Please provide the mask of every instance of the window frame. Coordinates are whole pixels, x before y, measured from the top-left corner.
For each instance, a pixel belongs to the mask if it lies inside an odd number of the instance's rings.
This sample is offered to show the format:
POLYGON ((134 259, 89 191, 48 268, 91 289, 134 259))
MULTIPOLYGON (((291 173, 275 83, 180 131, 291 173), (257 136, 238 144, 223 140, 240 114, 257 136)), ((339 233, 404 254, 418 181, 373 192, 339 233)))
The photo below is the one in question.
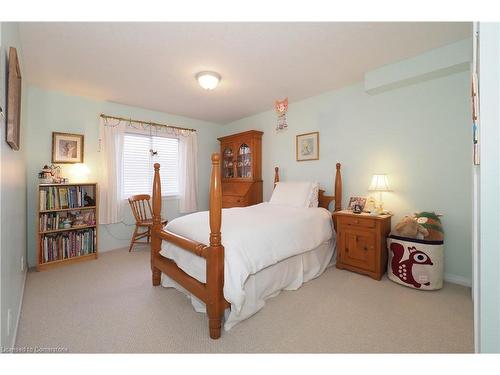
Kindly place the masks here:
MULTIPOLYGON (((178 136, 167 134, 151 134, 147 133, 143 130, 131 128, 125 131, 124 138, 124 142, 123 146, 125 149, 125 137, 128 135, 133 135, 148 138, 152 141, 154 137, 168 138, 177 140, 177 165, 178 171, 177 192, 172 192, 164 193, 162 190, 162 199, 171 200, 179 199, 180 197, 179 181, 180 171, 179 165, 180 161, 179 148, 180 140, 178 136)), ((128 200, 128 196, 125 195, 125 179, 124 172, 125 157, 125 153, 123 153, 123 157, 121 163, 122 173, 121 180, 122 178, 121 200, 126 201, 128 200)), ((152 195, 152 189, 154 174, 151 180, 151 193, 147 193, 152 195)))

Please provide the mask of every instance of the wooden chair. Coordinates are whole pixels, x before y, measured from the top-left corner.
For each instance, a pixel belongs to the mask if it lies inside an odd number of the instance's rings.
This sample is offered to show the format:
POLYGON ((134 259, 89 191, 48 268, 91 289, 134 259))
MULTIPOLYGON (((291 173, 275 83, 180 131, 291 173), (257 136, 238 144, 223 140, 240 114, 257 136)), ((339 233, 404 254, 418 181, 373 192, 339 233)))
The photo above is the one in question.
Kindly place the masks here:
MULTIPOLYGON (((131 252, 134 244, 149 244, 151 237, 151 229, 153 224, 152 215, 152 211, 150 201, 151 198, 150 195, 144 194, 135 195, 128 198, 129 203, 136 221, 136 226, 130 243, 129 252, 131 252), (147 236, 146 242, 137 241, 147 236), (139 232, 142 228, 146 230, 142 232, 139 232)), ((168 221, 166 220, 161 220, 162 228, 168 221)))

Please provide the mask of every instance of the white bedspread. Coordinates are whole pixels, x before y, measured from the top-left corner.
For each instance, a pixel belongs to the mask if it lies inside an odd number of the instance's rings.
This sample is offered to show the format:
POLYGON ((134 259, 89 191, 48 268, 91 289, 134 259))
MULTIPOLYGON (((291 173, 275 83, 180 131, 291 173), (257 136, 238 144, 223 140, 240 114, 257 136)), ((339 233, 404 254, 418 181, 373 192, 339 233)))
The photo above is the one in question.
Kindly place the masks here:
MULTIPOLYGON (((249 276, 292 256, 307 252, 330 240, 333 234, 333 227, 331 214, 328 210, 321 208, 298 208, 263 203, 249 207, 222 209, 222 243, 225 248, 225 274, 224 297, 238 314, 245 300, 244 285, 249 276)), ((209 222, 208 211, 204 211, 177 218, 167 224, 166 229, 172 232, 208 245, 209 233, 209 222)), ((167 242, 163 241, 160 254, 175 261, 179 267, 191 276, 202 282, 206 281, 205 260, 175 246, 167 242)))

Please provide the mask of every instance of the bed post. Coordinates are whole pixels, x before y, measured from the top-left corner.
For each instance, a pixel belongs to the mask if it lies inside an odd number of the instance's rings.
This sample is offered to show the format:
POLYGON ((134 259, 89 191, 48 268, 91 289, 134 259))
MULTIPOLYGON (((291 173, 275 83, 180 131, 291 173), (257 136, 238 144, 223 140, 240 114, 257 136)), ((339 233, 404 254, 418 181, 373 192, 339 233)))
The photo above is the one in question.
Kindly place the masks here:
POLYGON ((160 167, 160 163, 155 163, 154 166, 153 195, 152 199, 153 207, 153 223, 151 232, 151 259, 152 281, 153 286, 156 286, 160 285, 161 271, 155 267, 155 260, 159 255, 161 247, 161 240, 159 233, 162 228, 161 221, 161 185, 159 171, 160 167))
POLYGON ((336 171, 334 189, 335 207, 335 211, 339 211, 341 210, 342 198, 342 180, 340 171, 341 165, 342 164, 338 163, 336 165, 336 171))
POLYGON ((279 181, 279 167, 275 167, 275 171, 274 182, 273 190, 276 186, 276 185, 279 181))
POLYGON ((207 299, 207 312, 209 320, 209 330, 211 339, 218 339, 221 334, 221 322, 225 307, 223 291, 224 281, 224 248, 221 243, 221 227, 222 205, 221 175, 220 166, 220 155, 217 153, 213 153, 211 158, 212 162, 212 168, 210 186, 210 205, 209 209, 210 227, 210 246, 207 250, 206 257, 207 266, 206 282, 208 298, 207 299))

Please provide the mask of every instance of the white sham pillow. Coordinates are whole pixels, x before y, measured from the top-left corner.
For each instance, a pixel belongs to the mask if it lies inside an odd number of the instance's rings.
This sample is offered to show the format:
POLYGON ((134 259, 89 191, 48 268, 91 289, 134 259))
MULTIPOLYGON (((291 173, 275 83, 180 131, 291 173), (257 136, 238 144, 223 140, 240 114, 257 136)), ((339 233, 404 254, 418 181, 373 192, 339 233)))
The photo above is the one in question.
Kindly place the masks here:
POLYGON ((283 205, 300 208, 306 208, 311 206, 311 197, 313 188, 313 184, 309 182, 299 182, 293 181, 291 182, 278 182, 275 187, 273 193, 269 202, 270 204, 283 205))
POLYGON ((311 190, 309 198, 309 207, 312 207, 317 208, 319 205, 319 183, 315 182, 317 183, 311 183, 311 190))

